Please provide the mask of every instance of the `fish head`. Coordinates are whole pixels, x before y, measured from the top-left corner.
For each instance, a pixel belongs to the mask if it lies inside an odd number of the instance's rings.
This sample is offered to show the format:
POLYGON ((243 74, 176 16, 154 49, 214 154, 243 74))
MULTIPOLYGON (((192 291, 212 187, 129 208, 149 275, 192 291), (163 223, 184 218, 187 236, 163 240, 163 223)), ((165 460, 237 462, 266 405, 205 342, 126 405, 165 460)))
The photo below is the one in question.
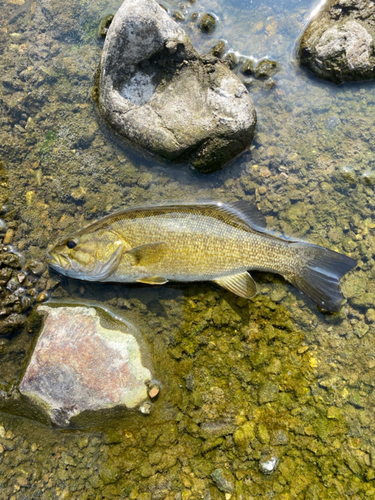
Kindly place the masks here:
POLYGON ((118 266, 124 247, 124 240, 114 231, 102 229, 97 229, 92 231, 82 231, 74 235, 63 240, 48 252, 47 257, 47 264, 53 269, 61 274, 73 278, 91 281, 101 281, 106 279, 118 266))

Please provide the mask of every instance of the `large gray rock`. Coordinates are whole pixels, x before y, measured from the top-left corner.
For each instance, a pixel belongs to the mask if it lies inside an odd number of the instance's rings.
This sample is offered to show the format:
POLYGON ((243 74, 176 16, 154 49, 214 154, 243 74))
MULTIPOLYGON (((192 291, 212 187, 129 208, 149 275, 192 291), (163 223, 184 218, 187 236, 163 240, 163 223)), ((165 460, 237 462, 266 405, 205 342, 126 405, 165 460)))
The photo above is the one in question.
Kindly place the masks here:
POLYGON ((69 426, 72 422, 80 423, 79 416, 86 415, 91 421, 94 412, 125 408, 133 409, 143 404, 148 398, 146 382, 152 378, 150 367, 144 366, 145 352, 139 341, 139 333, 131 324, 120 321, 99 308, 82 306, 55 306, 43 305, 38 307, 38 312, 45 314, 42 329, 19 387, 20 393, 45 414, 54 423, 60 426, 69 426))
POLYGON ((374 50, 375 38, 375 3, 370 0, 329 0, 311 20, 301 38, 299 48, 299 55, 301 64, 306 66, 318 77, 338 83, 346 81, 356 81, 372 79, 375 77, 375 54, 374 50))
POLYGON ((212 55, 199 56, 185 33, 154 0, 125 0, 112 21, 105 42, 99 71, 97 95, 99 109, 102 115, 119 133, 143 148, 173 161, 189 161, 193 167, 205 172, 217 170, 248 147, 253 137, 256 121, 255 108, 246 88, 225 64, 212 55))

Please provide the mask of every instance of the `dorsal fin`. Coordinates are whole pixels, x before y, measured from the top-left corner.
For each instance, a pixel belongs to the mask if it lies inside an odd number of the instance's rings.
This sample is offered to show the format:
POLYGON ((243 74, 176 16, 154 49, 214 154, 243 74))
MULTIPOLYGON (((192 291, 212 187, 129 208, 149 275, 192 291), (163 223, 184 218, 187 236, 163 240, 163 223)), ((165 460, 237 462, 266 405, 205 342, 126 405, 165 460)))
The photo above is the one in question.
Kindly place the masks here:
POLYGON ((76 235, 82 234, 88 230, 104 229, 112 226, 115 221, 127 217, 134 219, 149 216, 151 212, 156 215, 162 213, 166 213, 174 211, 182 213, 193 213, 197 211, 205 212, 205 214, 219 219, 234 226, 249 232, 261 233, 268 237, 283 240, 287 239, 267 229, 265 217, 259 210, 254 203, 246 201, 240 201, 229 203, 219 202, 210 200, 204 201, 180 203, 172 203, 165 205, 160 205, 141 207, 128 208, 108 216, 79 231, 76 235))
POLYGON ((238 201, 226 204, 217 203, 211 204, 219 211, 227 215, 231 220, 231 221, 245 230, 255 233, 260 233, 264 236, 272 239, 276 239, 290 243, 298 241, 293 238, 286 237, 282 234, 278 234, 267 228, 265 216, 262 213, 253 203, 245 201, 238 201))
POLYGON ((233 208, 242 218, 248 222, 251 227, 256 228, 261 230, 263 229, 267 229, 266 219, 262 212, 258 209, 256 205, 250 202, 241 200, 229 204, 228 206, 233 208))

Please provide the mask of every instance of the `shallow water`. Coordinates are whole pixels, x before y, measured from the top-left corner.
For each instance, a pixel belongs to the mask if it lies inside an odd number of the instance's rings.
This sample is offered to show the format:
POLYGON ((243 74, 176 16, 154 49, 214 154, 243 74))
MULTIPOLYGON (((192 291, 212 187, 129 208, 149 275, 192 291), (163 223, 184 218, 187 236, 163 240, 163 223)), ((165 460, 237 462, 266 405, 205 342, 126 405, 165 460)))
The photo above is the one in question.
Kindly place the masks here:
MULTIPOLYGON (((182 284, 160 287, 103 285, 77 282, 46 272, 38 283, 55 299, 87 299, 110 305, 141 328, 151 351, 156 375, 164 387, 151 416, 134 415, 101 428, 63 431, 5 413, 0 414, 0 445, 1 499, 97 498, 168 499, 275 498, 279 499, 370 498, 375 495, 374 381, 375 369, 375 267, 374 204, 375 167, 373 157, 375 94, 374 83, 339 86, 320 81, 297 66, 294 56, 296 42, 316 2, 208 1, 162 3, 173 16, 177 9, 185 20, 181 22, 199 51, 210 51, 221 38, 237 62, 234 69, 242 78, 240 56, 258 59, 269 56, 281 66, 271 82, 259 79, 247 82, 258 113, 257 133, 249 150, 220 172, 204 176, 181 165, 170 165, 137 151, 114 138, 98 116, 90 94, 103 43, 95 35, 101 19, 117 10, 121 2, 35 0, 4 0, 0 12, 0 65, 3 85, 0 94, 0 157, 8 178, 10 197, 7 214, 7 240, 28 259, 43 260, 47 247, 57 239, 106 214, 123 207, 164 201, 204 199, 256 201, 272 229, 348 254, 359 261, 358 268, 344 278, 342 288, 348 301, 338 315, 322 315, 311 301, 277 276, 255 273, 261 294, 249 303, 209 284, 182 284), (195 12, 217 15, 217 29, 207 36, 190 17, 195 12), (274 473, 266 476, 258 466, 274 456, 279 462, 274 473), (57 289, 51 282, 61 280, 57 289)), ((0 384, 9 384, 18 376, 32 337, 26 330, 6 340, 0 351, 0 384)))

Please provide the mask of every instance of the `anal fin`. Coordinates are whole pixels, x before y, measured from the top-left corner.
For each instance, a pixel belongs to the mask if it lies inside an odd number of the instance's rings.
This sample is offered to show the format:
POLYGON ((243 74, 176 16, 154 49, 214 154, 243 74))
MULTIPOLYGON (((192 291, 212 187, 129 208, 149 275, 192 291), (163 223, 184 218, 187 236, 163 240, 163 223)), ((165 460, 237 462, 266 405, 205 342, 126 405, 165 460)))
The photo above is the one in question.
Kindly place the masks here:
POLYGON ((250 299, 252 297, 256 295, 257 291, 256 283, 255 282, 248 272, 238 274, 219 278, 212 280, 217 284, 231 292, 239 296, 250 299))
POLYGON ((136 280, 138 283, 142 283, 156 285, 162 285, 168 282, 169 281, 165 278, 160 276, 153 276, 151 277, 146 277, 136 280))

